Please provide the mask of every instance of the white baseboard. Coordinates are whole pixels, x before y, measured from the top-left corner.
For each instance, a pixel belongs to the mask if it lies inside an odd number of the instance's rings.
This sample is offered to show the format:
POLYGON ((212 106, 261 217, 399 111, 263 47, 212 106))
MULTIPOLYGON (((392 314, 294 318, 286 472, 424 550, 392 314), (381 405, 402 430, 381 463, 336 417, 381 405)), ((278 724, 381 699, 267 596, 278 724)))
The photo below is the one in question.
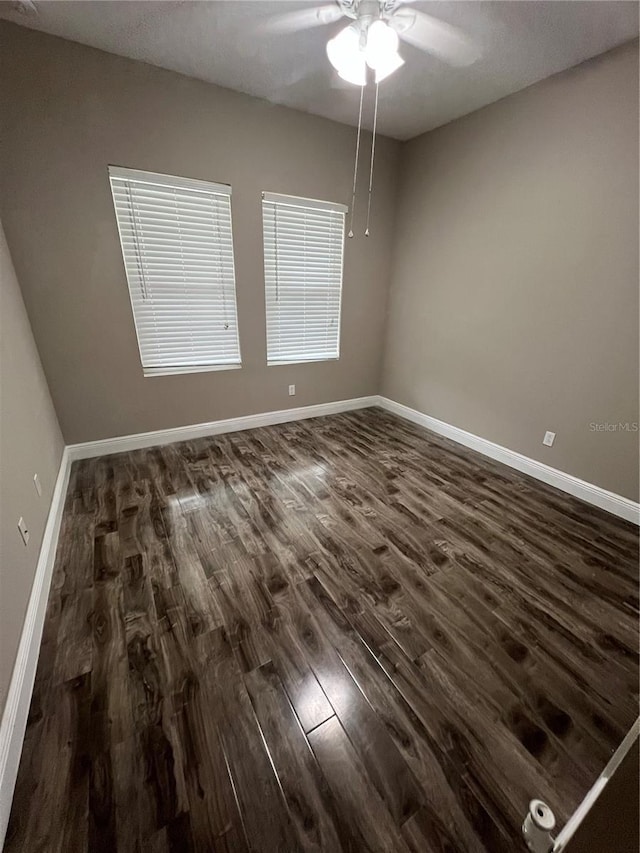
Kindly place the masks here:
POLYGON ((640 504, 459 428, 379 395, 269 412, 181 427, 123 436, 67 446, 69 461, 160 445, 212 435, 244 430, 375 406, 380 407, 518 470, 591 504, 640 526, 640 504))
POLYGON ((384 397, 379 397, 379 406, 401 417, 518 470, 591 504, 633 523, 640 524, 640 504, 540 462, 399 403, 384 397))
POLYGON ((33 689, 51 579, 69 477, 70 463, 68 451, 64 449, 47 519, 22 633, 4 710, 0 724, 0 850, 3 845, 8 823, 33 689))
POLYGON ((262 413, 223 420, 124 436, 78 444, 68 445, 67 449, 71 460, 88 458, 177 442, 212 435, 244 430, 344 412, 378 405, 380 397, 375 396, 365 397, 262 413))

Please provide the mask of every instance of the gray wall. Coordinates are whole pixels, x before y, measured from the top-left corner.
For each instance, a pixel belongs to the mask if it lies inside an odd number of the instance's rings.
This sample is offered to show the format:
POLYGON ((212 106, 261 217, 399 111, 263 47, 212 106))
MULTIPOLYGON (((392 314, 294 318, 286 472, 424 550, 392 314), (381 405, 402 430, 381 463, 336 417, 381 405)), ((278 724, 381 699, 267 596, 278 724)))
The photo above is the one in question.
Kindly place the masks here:
POLYGON ((260 205, 261 189, 349 202, 355 131, 347 127, 53 37, 0 22, 0 113, 3 123, 0 211, 65 438, 70 443, 376 393, 389 397, 623 495, 638 498, 638 432, 592 431, 591 423, 638 422, 638 110, 637 43, 612 52, 405 144, 380 141, 372 238, 362 238, 364 198, 360 197, 358 238, 347 242, 341 362, 266 368, 260 205), (148 378, 142 376, 107 178, 107 163, 231 182, 243 370, 148 378), (553 449, 540 444, 546 428, 558 433, 553 449), (298 396, 287 396, 289 383, 297 384, 298 396))
POLYGON ((396 227, 395 256, 382 385, 383 395, 632 499, 638 499, 638 432, 591 431, 590 423, 638 422, 638 50, 636 42, 554 77, 407 143, 403 150, 396 227), (546 429, 558 433, 553 449, 540 444, 546 429))
POLYGON ((340 362, 267 368, 260 193, 264 190, 350 203, 355 129, 47 35, 0 22, 0 114, 4 123, 0 211, 65 439, 71 443, 378 393, 382 343, 389 277, 399 143, 380 138, 377 154, 371 238, 363 238, 365 198, 360 199, 357 237, 346 246, 340 362), (243 370, 144 378, 140 364, 107 176, 110 164, 231 183, 240 334, 243 370), (288 397, 288 384, 296 383, 298 396, 288 397))
POLYGON ((63 449, 63 441, 47 386, 2 228, 0 223, 0 717, 4 706, 25 616, 39 552, 63 449), (25 518, 30 534, 28 546, 24 547, 16 524, 21 515, 25 518), (39 475, 44 493, 39 497, 32 481, 35 472, 39 475))

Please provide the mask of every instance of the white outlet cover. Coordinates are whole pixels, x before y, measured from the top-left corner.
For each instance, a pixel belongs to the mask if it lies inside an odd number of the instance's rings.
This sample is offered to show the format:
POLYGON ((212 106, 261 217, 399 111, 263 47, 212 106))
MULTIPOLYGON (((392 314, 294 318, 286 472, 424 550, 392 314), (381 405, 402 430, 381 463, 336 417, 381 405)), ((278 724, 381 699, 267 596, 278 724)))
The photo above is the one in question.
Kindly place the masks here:
POLYGON ((42 496, 42 487, 38 474, 36 473, 33 478, 35 488, 39 496, 42 496))
POLYGON ((556 436, 555 432, 546 431, 543 440, 543 444, 550 447, 553 445, 556 436))
POLYGON ((288 392, 290 396, 294 396, 296 393, 296 386, 292 384, 293 385, 289 385, 289 390, 288 392))
POLYGON ((21 516, 18 522, 18 528, 22 538, 25 546, 28 544, 29 538, 29 532, 26 525, 24 520, 21 516))

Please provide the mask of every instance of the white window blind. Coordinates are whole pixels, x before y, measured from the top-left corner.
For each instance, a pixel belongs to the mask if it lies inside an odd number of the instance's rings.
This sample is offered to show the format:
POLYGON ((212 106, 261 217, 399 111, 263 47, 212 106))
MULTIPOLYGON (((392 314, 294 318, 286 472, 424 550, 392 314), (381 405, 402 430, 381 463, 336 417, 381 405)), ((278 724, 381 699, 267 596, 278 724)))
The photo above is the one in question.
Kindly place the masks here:
POLYGON ((343 268, 344 228, 346 206, 329 202, 292 197, 263 192, 263 226, 268 364, 275 364, 335 359, 339 357, 340 321, 343 268))
POLYGON ((241 361, 238 332, 230 197, 232 188, 226 185, 109 166, 109 175, 144 375, 190 372, 239 366, 241 361))

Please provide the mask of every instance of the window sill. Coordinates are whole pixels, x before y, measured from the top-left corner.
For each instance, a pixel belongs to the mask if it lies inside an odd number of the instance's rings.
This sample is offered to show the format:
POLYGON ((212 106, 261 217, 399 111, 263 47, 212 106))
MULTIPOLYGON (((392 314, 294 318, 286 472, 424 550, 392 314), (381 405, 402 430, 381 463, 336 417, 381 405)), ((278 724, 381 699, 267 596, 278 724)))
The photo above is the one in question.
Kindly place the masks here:
POLYGON ((231 364, 205 365, 199 366, 186 366, 159 368, 143 368, 144 377, 149 377, 173 375, 187 374, 207 372, 233 370, 242 368, 242 363, 233 363, 231 364))
POLYGON ((327 357, 304 359, 285 361, 267 361, 267 366, 283 366, 300 364, 304 364, 328 362, 335 362, 339 361, 339 356, 334 357, 327 357))

